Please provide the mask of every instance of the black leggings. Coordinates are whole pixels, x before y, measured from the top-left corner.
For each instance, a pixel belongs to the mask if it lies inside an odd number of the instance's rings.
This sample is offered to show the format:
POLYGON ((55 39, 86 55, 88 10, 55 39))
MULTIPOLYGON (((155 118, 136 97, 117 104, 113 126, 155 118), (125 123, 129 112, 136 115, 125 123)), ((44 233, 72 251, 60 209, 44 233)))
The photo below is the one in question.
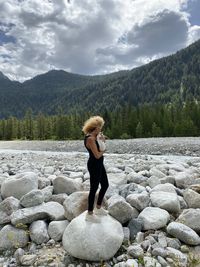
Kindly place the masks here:
POLYGON ((93 211, 94 205, 95 195, 98 189, 100 183, 101 187, 101 189, 100 189, 97 201, 97 205, 101 205, 103 200, 103 198, 109 185, 107 176, 105 168, 103 164, 104 163, 98 164, 94 164, 94 162, 92 162, 88 161, 88 169, 90 176, 90 190, 88 198, 88 211, 93 211))

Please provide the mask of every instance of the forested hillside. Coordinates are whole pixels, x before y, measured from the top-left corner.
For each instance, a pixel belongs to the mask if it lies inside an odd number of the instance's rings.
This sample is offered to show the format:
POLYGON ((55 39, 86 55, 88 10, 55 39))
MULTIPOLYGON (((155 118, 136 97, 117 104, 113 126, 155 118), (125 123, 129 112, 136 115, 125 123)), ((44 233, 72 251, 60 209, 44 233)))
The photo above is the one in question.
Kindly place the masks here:
POLYGON ((7 118, 10 116, 14 116, 18 118, 23 118, 27 110, 31 108, 34 116, 41 112, 47 115, 56 115, 60 109, 66 114, 70 114, 88 112, 94 113, 116 111, 127 106, 135 107, 144 103, 155 104, 178 103, 183 103, 187 100, 200 100, 200 41, 198 41, 173 55, 154 61, 148 64, 129 71, 123 71, 106 75, 94 76, 86 76, 68 73, 61 70, 54 70, 36 77, 23 83, 11 81, 0 72, 0 118, 7 118))

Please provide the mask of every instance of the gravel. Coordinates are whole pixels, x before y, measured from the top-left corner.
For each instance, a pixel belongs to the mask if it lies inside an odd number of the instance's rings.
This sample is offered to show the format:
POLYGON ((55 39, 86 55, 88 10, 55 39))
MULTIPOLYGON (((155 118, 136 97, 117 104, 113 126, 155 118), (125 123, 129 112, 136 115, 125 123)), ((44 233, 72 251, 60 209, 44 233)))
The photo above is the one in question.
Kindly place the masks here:
MULTIPOLYGON (((162 155, 179 155, 192 156, 196 157, 200 156, 200 137, 166 137, 164 138, 144 138, 134 139, 120 140, 107 140, 107 146, 106 153, 133 154, 139 154, 162 155)), ((76 140, 54 141, 50 140, 40 141, 30 141, 24 140, 22 141, 16 140, 14 141, 0 141, 0 149, 26 150, 43 151, 71 152, 73 151, 80 152, 87 152, 83 144, 83 140, 76 140)))

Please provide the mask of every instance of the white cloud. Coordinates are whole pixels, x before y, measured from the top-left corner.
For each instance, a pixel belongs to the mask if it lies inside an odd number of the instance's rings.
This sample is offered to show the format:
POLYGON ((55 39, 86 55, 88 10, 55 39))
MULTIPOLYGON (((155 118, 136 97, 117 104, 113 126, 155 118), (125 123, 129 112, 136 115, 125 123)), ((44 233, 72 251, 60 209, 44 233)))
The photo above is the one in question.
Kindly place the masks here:
POLYGON ((179 49, 184 47, 191 41, 199 36, 199 28, 190 25, 187 12, 183 11, 183 7, 187 5, 188 0, 125 0, 101 0, 97 1, 87 0, 72 0, 70 5, 67 0, 20 0, 0 0, 0 22, 7 35, 11 35, 15 38, 16 42, 2 44, 0 48, 0 70, 6 75, 13 79, 24 80, 32 77, 40 73, 45 72, 52 68, 62 69, 76 73, 89 74, 97 74, 110 72, 122 69, 132 68, 145 63, 156 58, 175 52, 179 49))

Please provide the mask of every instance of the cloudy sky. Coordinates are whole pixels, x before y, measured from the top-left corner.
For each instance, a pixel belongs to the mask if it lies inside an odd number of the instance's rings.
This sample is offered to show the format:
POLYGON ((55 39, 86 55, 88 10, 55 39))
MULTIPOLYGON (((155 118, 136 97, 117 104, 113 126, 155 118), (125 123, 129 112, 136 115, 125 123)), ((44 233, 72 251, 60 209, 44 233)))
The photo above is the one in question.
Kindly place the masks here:
POLYGON ((0 0, 0 70, 11 79, 22 81, 53 69, 62 69, 70 72, 82 74, 102 74, 124 69, 130 69, 144 64, 150 61, 173 53, 187 46, 200 38, 200 0, 78 0, 0 0))

